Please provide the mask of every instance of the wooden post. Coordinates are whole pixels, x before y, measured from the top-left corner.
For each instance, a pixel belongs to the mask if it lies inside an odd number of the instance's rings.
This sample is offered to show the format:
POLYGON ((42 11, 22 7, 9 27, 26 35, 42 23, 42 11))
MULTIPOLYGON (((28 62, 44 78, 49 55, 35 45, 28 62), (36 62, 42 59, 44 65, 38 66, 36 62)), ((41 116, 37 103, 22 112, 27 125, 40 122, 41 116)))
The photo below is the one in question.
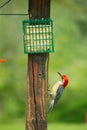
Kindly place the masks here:
POLYGON ((87 112, 85 115, 85 122, 87 125, 87 112))
MULTIPOLYGON (((48 53, 44 53, 40 54, 40 53, 38 54, 28 54, 28 79, 27 96, 27 105, 26 122, 26 130, 47 130, 47 99, 48 81, 48 71, 49 55, 48 53)), ((50 16, 50 0, 29 0, 29 17, 30 19, 34 19, 49 18, 50 16)))

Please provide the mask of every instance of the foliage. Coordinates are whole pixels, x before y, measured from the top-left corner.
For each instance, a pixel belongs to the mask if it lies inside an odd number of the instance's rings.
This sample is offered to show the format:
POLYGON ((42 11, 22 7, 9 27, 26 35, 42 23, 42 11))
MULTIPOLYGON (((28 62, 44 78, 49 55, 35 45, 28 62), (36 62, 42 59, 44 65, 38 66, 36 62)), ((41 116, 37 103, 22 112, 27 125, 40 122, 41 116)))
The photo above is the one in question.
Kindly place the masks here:
POLYGON ((55 109, 50 115, 49 113, 48 120, 51 121, 58 121, 79 122, 84 122, 85 118, 86 110, 87 109, 86 96, 87 91, 85 82, 86 80, 87 71, 86 68, 87 61, 86 60, 87 55, 86 48, 86 43, 87 39, 86 36, 87 28, 86 30, 87 22, 87 16, 85 12, 86 8, 85 10, 81 10, 85 7, 73 1, 69 1, 67 0, 66 4, 60 3, 58 6, 56 2, 53 4, 52 3, 54 12, 53 10, 52 14, 54 19, 54 23, 55 29, 54 27, 55 41, 55 54, 51 54, 50 63, 50 74, 51 84, 53 84, 57 81, 58 77, 59 76, 55 76, 57 71, 59 71, 68 75, 70 80, 68 87, 65 91, 63 95, 55 109), (60 12, 62 13, 57 13, 60 12), (70 8, 71 6, 71 10, 70 8))
MULTIPOLYGON (((74 130, 72 129, 77 130, 86 130, 87 129, 87 125, 85 124, 72 124, 58 123, 49 123, 48 126, 48 130, 54 130, 52 129, 56 130, 60 129, 61 130, 74 130)), ((0 125, 0 129, 3 130, 13 130, 17 129, 20 130, 24 130, 25 128, 25 124, 19 121, 17 123, 5 124, 0 125)))
MULTIPOLYGON (((86 100, 87 90, 86 86, 87 68, 86 63, 87 65, 87 54, 86 50, 87 34, 87 8, 86 4, 87 4, 86 0, 70 0, 52 0, 51 7, 51 16, 54 22, 54 33, 55 49, 55 53, 51 53, 50 55, 49 68, 49 83, 51 87, 58 79, 58 76, 56 72, 59 71, 68 75, 70 80, 69 84, 58 104, 55 108, 53 112, 48 116, 48 121, 52 122, 53 121, 80 122, 84 122, 85 115, 87 111, 87 104, 86 100)), ((0 64, 0 121, 7 122, 7 121, 11 121, 13 119, 21 118, 25 116, 26 108, 26 97, 27 75, 27 55, 24 55, 23 50, 22 26, 22 20, 27 19, 29 18, 26 16, 0 16, 0 58, 5 58, 8 62, 5 64, 0 64)), ((9 3, 10 8, 5 8, 1 9, 1 13, 8 12, 16 13, 19 12, 26 12, 27 10, 27 2, 23 1, 20 5, 21 0, 16 0, 11 3, 9 3)))

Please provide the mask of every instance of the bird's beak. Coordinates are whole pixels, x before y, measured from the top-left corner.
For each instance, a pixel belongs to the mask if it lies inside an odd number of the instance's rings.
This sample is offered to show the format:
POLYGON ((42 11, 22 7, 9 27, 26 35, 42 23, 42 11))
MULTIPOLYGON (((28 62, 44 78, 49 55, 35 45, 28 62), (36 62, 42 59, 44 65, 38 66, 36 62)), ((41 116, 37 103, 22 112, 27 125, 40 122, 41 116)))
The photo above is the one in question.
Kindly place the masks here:
POLYGON ((57 72, 61 78, 62 78, 62 74, 59 72, 57 72))

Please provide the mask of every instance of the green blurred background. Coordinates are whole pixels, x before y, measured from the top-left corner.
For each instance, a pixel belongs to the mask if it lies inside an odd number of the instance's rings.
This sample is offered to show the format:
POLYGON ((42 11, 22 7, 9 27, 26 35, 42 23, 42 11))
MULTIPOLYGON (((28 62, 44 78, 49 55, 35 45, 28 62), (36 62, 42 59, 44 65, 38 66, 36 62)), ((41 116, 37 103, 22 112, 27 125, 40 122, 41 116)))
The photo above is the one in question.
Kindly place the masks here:
MULTIPOLYGON (((87 111, 87 82, 86 84, 87 76, 87 21, 87 0, 51 0, 51 18, 53 19, 54 23, 54 35, 55 51, 54 53, 50 53, 49 68, 49 83, 51 87, 55 82, 59 80, 58 78, 57 71, 59 71, 67 75, 68 75, 70 81, 68 86, 65 90, 58 104, 52 112, 52 113, 48 115, 48 122, 51 123, 55 122, 56 123, 62 122, 63 123, 83 123, 85 122, 85 118, 87 111)), ((0 63, 0 122, 4 123, 6 122, 10 122, 18 120, 20 121, 21 120, 25 121, 26 109, 26 99, 27 77, 27 56, 28 55, 24 54, 23 45, 22 22, 24 19, 28 19, 28 16, 0 16, 0 59, 2 58, 7 59, 7 63, 4 64, 0 63)), ((27 6, 28 0, 23 1, 21 0, 12 0, 9 4, 0 9, 0 13, 27 13, 28 6, 27 8, 27 6)), ((0 6, 7 1, 0 0, 0 6)))

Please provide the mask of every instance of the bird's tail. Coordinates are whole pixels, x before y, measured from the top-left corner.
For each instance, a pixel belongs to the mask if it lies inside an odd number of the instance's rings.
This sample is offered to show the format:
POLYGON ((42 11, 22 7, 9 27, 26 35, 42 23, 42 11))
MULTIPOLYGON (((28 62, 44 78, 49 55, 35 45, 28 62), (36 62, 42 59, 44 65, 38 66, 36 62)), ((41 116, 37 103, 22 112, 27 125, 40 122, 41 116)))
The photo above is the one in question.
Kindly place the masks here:
POLYGON ((48 113, 52 111, 54 107, 54 100, 52 100, 48 110, 48 113))

